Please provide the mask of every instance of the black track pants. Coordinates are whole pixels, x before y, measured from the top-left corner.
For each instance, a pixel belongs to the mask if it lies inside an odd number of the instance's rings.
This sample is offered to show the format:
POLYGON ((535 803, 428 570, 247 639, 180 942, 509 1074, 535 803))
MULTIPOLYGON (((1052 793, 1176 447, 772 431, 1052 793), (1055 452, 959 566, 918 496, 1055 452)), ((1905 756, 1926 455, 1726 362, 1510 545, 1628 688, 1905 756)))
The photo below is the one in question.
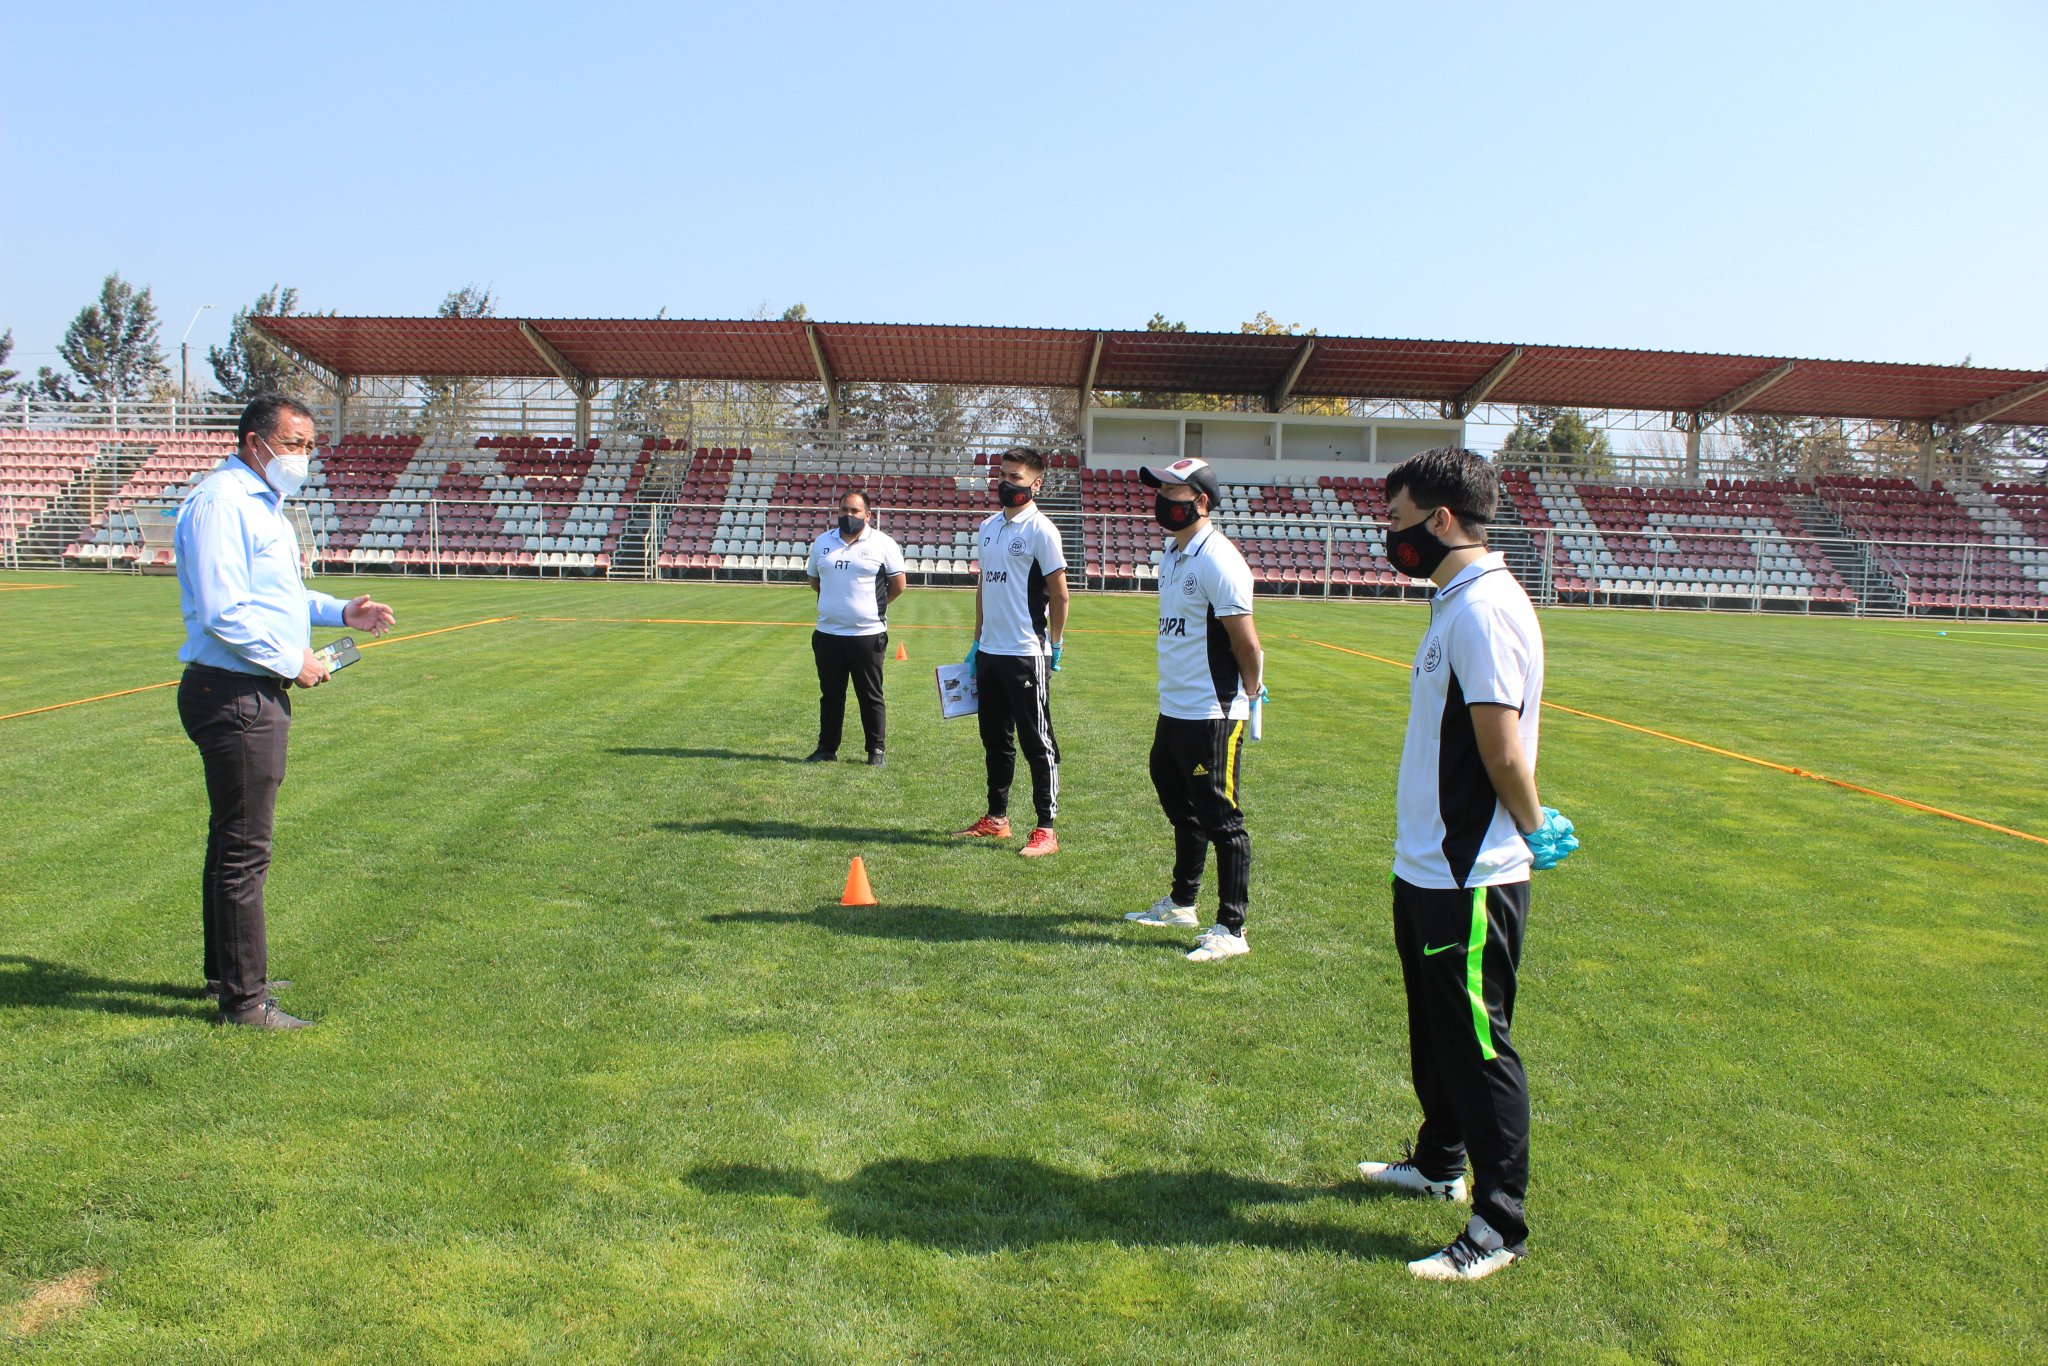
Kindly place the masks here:
POLYGON ((1423 1113, 1413 1161, 1423 1176, 1444 1181, 1460 1173, 1469 1154, 1474 1176, 1474 1207, 1513 1249, 1527 1238, 1524 1202, 1528 1178, 1530 1109, 1524 1067, 1510 1040, 1518 968, 1528 907, 1529 882, 1470 889, 1420 889, 1396 878, 1393 887, 1394 934, 1406 990, 1413 1085, 1423 1113))
POLYGON ((1217 922, 1234 931, 1242 931, 1248 902, 1251 850, 1241 811, 1242 752, 1247 722, 1240 720, 1193 720, 1160 716, 1150 756, 1150 773, 1162 808, 1175 833, 1175 858, 1171 894, 1177 905, 1192 906, 1197 901, 1208 847, 1215 846, 1220 905, 1217 922))
POLYGON ((1049 659, 1044 655, 1012 656, 982 652, 977 655, 978 722, 985 753, 989 815, 1007 817, 1009 792, 1014 778, 1016 751, 1021 746, 1031 773, 1037 826, 1051 828, 1057 816, 1059 750, 1049 715, 1049 659))

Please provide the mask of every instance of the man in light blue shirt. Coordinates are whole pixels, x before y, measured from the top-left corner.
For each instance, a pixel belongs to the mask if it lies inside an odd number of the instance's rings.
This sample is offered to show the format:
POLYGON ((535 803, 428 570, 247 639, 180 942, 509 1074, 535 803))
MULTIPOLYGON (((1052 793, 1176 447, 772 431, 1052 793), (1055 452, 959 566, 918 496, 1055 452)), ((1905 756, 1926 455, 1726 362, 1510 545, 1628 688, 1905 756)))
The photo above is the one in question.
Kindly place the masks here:
POLYGON ((278 1029, 299 1028, 309 1023, 284 1013, 270 995, 263 893, 270 857, 276 795, 284 776, 293 684, 309 689, 327 680, 328 670, 310 649, 312 626, 343 626, 377 635, 394 624, 392 609, 364 595, 346 603, 303 585, 297 536, 281 505, 304 484, 315 442, 312 414, 298 401, 271 394, 250 402, 238 422, 238 451, 188 497, 178 512, 174 544, 187 639, 178 656, 188 665, 177 690, 180 719, 203 759, 210 807, 209 836, 201 881, 207 994, 218 995, 222 1021, 278 1029))

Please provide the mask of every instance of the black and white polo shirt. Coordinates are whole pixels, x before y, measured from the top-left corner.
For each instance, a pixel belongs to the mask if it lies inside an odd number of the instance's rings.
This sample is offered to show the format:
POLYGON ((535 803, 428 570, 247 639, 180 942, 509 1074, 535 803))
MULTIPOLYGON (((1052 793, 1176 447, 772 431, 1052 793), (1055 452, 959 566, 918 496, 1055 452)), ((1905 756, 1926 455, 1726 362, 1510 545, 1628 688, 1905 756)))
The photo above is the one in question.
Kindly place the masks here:
POLYGON ((1222 618, 1253 612, 1253 575, 1235 545, 1211 524, 1192 538, 1184 551, 1169 538, 1159 568, 1158 682, 1160 713, 1167 717, 1193 720, 1246 719, 1250 706, 1222 618))
POLYGON ((1066 570, 1061 536, 1056 526, 1033 503, 1013 519, 998 511, 985 520, 978 532, 982 626, 979 642, 981 653, 1022 657, 1049 655, 1047 576, 1066 570))
POLYGON ((819 582, 817 630, 825 635, 850 636, 882 635, 887 629, 887 581, 906 570, 900 546, 893 539, 869 526, 850 544, 835 526, 812 542, 806 574, 819 582))
POLYGON ((1517 709, 1522 747, 1532 770, 1536 762, 1544 663, 1542 632, 1529 598, 1495 552, 1468 565, 1433 597, 1431 623, 1416 653, 1411 682, 1411 706, 1398 781, 1395 874, 1417 888, 1458 889, 1526 881, 1532 860, 1510 814, 1498 799, 1481 757, 1469 709, 1473 703, 1493 703, 1517 709))

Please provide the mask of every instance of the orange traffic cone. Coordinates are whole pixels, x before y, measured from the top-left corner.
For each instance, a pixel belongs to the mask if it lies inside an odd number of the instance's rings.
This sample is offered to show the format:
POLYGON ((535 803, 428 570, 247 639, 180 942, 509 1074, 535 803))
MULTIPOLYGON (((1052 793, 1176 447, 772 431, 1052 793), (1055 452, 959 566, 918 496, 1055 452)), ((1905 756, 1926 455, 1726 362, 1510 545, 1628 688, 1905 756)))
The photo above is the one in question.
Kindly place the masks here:
POLYGON ((907 662, 908 658, 907 649, 904 644, 899 643, 895 658, 897 662, 907 662))
POLYGON ((845 888, 840 904, 844 906, 873 906, 878 904, 869 882, 862 857, 855 855, 852 860, 845 888))

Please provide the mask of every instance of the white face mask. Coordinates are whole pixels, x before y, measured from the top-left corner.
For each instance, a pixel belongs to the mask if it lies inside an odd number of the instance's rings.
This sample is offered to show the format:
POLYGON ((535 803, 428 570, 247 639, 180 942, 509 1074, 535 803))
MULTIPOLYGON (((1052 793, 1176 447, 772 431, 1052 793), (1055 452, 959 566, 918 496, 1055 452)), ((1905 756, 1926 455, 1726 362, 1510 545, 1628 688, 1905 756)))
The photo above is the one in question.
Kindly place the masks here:
POLYGON ((271 457, 266 470, 266 479, 284 500, 292 497, 301 489, 310 474, 310 456, 306 454, 279 455, 266 439, 260 438, 271 457))

